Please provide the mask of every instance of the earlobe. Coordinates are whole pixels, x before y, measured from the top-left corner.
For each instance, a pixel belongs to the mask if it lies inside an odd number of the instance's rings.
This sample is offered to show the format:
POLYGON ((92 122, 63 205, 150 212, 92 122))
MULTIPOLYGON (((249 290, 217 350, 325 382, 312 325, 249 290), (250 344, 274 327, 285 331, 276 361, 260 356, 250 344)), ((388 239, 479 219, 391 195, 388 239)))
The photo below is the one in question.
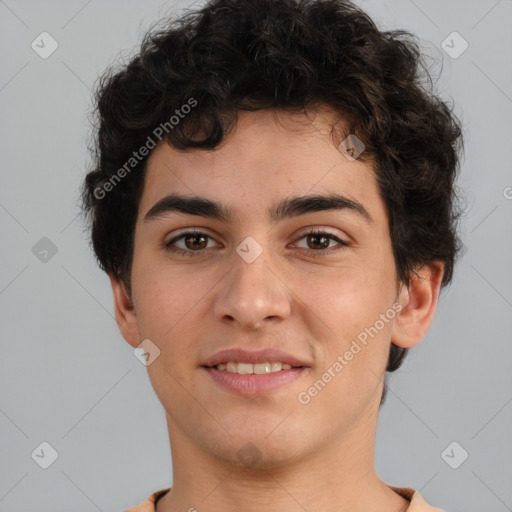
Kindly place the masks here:
POLYGON ((135 310, 130 297, 123 282, 117 277, 112 272, 109 276, 113 293, 116 321, 121 333, 127 342, 134 347, 137 347, 141 342, 138 323, 135 310))
POLYGON ((403 285, 400 291, 398 301, 401 307, 400 311, 396 317, 392 328, 391 339, 393 344, 403 348, 408 348, 416 345, 422 340, 432 323, 436 309, 441 286, 444 266, 442 262, 434 262, 420 267, 411 276, 408 286, 403 285))

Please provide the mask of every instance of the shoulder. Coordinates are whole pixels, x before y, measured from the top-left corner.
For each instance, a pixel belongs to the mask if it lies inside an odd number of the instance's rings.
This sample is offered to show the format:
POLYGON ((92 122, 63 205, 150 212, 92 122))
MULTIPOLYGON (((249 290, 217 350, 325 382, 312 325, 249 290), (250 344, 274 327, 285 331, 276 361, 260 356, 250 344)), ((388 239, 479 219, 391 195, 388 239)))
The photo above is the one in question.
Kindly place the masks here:
POLYGON ((420 493, 420 492, 410 488, 401 488, 390 486, 390 488, 402 496, 410 501, 410 505, 406 512, 446 512, 441 509, 433 507, 428 504, 420 493))
POLYGON ((135 506, 125 510, 124 512, 155 512, 155 503, 171 489, 169 488, 161 490, 155 492, 148 498, 142 502, 135 506))

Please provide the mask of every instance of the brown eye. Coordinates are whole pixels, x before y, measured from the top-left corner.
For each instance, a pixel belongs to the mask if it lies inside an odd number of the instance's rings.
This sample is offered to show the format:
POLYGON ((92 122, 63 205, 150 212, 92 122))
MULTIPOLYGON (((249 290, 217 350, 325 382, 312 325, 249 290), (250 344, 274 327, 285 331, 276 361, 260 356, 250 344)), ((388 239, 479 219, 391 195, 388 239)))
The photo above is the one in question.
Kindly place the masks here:
POLYGON ((330 243, 331 239, 332 238, 319 234, 309 234, 311 235, 307 235, 307 241, 309 246, 313 249, 327 249, 330 243))
POLYGON ((175 254, 192 256, 201 254, 209 249, 207 246, 209 241, 214 239, 205 233, 197 231, 188 231, 180 234, 164 244, 164 248, 168 251, 175 254))
POLYGON ((204 249, 207 244, 206 240, 208 237, 201 234, 192 234, 184 236, 184 242, 187 248, 192 249, 204 249))
POLYGON ((351 245, 347 242, 342 240, 336 236, 330 233, 318 230, 314 230, 303 234, 303 235, 297 239, 296 243, 300 240, 305 239, 306 247, 295 246, 305 250, 306 254, 312 257, 326 256, 335 252, 345 249, 351 245), (338 247, 329 247, 332 241, 337 242, 338 247))

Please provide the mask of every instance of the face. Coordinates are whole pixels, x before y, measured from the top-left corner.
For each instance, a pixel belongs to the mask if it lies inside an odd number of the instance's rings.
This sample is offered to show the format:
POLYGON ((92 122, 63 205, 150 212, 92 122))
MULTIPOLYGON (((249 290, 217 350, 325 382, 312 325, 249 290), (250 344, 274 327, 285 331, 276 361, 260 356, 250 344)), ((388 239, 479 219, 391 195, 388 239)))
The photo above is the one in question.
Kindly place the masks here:
POLYGON ((392 334, 396 320, 397 280, 386 211, 370 163, 347 159, 330 137, 332 119, 327 111, 319 111, 312 121, 298 114, 263 111, 240 114, 238 125, 215 151, 179 151, 163 144, 155 148, 149 160, 135 231, 131 284, 134 309, 132 319, 122 329, 126 339, 134 346, 148 338, 161 352, 148 369, 152 385, 167 413, 170 431, 180 432, 205 452, 221 460, 237 463, 244 449, 257 450, 257 464, 271 466, 300 458, 348 437, 349 433, 368 425, 377 413, 392 334), (230 388, 219 383, 221 370, 207 370, 203 365, 219 351, 233 348, 254 352, 266 349, 280 349, 301 362, 304 368, 282 372, 282 384, 267 375, 233 377, 230 388), (161 201, 172 193, 186 198, 203 197, 222 206, 232 217, 226 218, 203 211, 177 210, 161 201), (306 198, 335 195, 345 199, 338 203, 308 203, 306 198), (263 376, 270 387, 244 383, 263 376))

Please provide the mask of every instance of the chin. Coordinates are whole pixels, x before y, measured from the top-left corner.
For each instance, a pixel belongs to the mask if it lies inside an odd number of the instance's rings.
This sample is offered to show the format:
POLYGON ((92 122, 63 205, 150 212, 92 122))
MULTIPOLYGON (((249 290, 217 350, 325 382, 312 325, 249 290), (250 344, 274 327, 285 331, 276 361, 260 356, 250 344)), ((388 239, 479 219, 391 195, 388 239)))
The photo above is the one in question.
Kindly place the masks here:
POLYGON ((222 453, 217 455, 229 464, 241 469, 246 469, 253 472, 259 470, 270 470, 278 467, 282 467, 294 462, 298 457, 290 456, 293 451, 289 447, 281 445, 281 450, 277 451, 275 446, 267 443, 265 446, 265 441, 257 442, 246 440, 245 442, 241 440, 239 449, 233 451, 233 446, 227 447, 222 453))
POLYGON ((262 424, 258 423, 259 429, 251 428, 249 433, 246 425, 236 430, 228 430, 233 436, 225 436, 222 440, 218 440, 210 445, 212 454, 231 465, 252 470, 264 470, 287 465, 300 458, 301 448, 304 449, 304 443, 305 439, 303 430, 296 437, 281 425, 276 428, 275 418, 274 421, 262 424))

